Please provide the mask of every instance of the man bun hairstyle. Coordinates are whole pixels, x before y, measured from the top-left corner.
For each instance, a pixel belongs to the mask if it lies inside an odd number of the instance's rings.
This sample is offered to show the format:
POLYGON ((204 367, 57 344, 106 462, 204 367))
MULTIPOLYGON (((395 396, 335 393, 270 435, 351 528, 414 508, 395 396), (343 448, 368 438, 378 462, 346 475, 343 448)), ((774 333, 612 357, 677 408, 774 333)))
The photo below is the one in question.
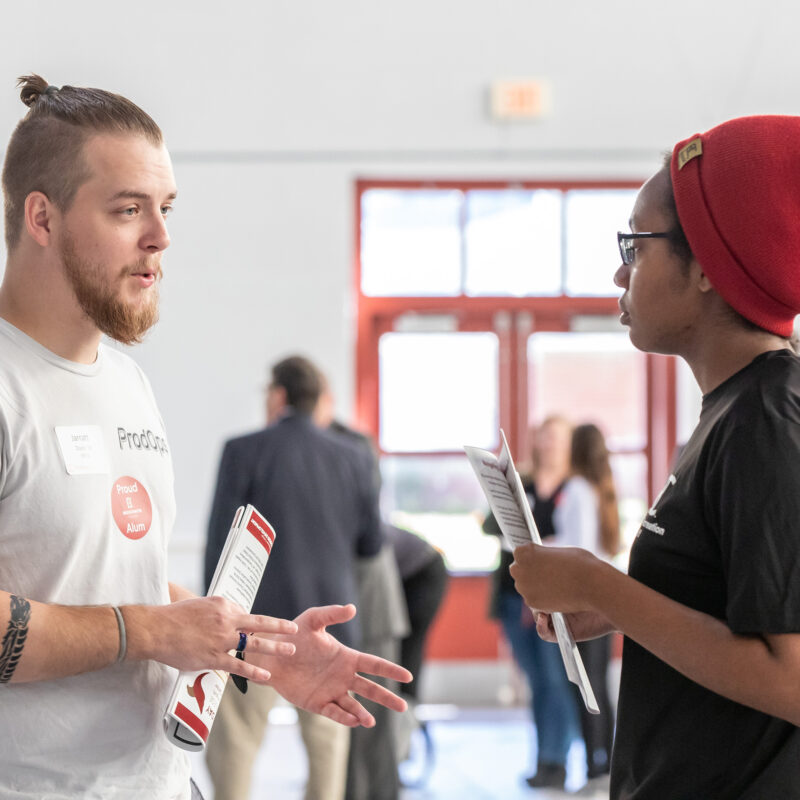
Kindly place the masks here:
POLYGON ((52 94, 57 87, 50 87, 42 77, 37 75, 19 77, 17 85, 22 86, 20 96, 23 103, 30 108, 36 101, 41 94, 47 93, 52 94))
POLYGON ((68 210, 78 189, 90 176, 83 150, 88 139, 96 134, 139 135, 158 147, 163 141, 162 132, 152 118, 127 98, 104 90, 68 86, 54 87, 39 75, 33 74, 18 78, 21 100, 30 109, 14 130, 8 145, 2 175, 2 183, 5 206, 5 241, 9 252, 17 245, 22 231, 25 199, 31 192, 40 191, 62 212, 68 210))

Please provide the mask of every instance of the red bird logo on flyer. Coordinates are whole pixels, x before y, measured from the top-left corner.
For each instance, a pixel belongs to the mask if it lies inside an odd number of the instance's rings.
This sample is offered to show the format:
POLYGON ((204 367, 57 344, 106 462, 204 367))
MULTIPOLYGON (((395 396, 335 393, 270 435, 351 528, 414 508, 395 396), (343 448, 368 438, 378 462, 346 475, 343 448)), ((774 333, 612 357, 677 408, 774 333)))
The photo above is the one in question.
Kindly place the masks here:
POLYGON ((210 673, 204 672, 196 677, 193 686, 187 686, 187 693, 196 700, 201 714, 202 713, 205 699, 205 695, 202 686, 202 679, 210 673))

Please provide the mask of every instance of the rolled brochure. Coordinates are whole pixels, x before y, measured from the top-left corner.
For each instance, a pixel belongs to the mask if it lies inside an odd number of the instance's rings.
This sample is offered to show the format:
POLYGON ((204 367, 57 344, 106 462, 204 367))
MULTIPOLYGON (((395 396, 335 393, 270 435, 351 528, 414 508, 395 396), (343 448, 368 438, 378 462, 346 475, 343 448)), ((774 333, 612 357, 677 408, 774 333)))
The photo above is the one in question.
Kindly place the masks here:
MULTIPOLYGON (((237 510, 208 591, 208 596, 221 596, 237 604, 247 613, 251 611, 275 538, 275 532, 261 514, 250 504, 237 510)), ((195 672, 180 671, 173 689, 163 719, 164 730, 167 737, 177 747, 191 751, 202 751, 205 747, 229 674, 221 670, 202 670, 195 672)))
MULTIPOLYGON (((502 533, 511 549, 533 542, 537 544, 542 543, 518 473, 516 469, 503 431, 501 429, 502 446, 498 457, 486 450, 468 446, 464 448, 502 533)), ((552 618, 560 652, 569 680, 577 685, 587 710, 598 715, 599 709, 578 649, 562 613, 552 613, 552 618)))

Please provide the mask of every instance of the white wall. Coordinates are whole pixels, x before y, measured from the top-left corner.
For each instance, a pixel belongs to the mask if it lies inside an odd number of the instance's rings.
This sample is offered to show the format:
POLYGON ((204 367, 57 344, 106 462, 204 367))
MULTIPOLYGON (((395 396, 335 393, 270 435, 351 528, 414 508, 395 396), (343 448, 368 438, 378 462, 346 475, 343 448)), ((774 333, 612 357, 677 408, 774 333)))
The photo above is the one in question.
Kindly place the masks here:
POLYGON ((175 460, 179 511, 173 556, 181 578, 197 588, 197 562, 220 448, 225 437, 260 425, 265 366, 291 351, 304 351, 329 371, 345 417, 353 404, 354 328, 352 323, 353 189, 357 177, 645 177, 657 167, 659 154, 677 140, 734 115, 764 112, 800 113, 800 76, 796 40, 800 8, 789 0, 678 2, 496 0, 486 3, 437 0, 237 3, 222 11, 219 2, 139 2, 130 6, 91 1, 5 3, 0 14, 0 135, 4 142, 24 110, 12 86, 15 76, 37 70, 53 83, 98 86, 123 93, 147 109, 163 127, 174 159, 180 194, 171 226, 174 245, 165 259, 162 322, 134 355, 147 369, 163 408, 175 460), (537 76, 552 82, 553 116, 538 123, 498 124, 487 116, 489 83, 506 76, 537 76))

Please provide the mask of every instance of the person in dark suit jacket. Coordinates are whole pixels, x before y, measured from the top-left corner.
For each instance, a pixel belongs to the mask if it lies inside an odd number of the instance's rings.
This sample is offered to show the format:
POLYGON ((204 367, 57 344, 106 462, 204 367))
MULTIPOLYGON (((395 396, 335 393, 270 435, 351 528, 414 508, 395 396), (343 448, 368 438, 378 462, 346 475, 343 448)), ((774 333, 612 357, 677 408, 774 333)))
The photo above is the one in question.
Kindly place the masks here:
MULTIPOLYGON (((321 374, 309 360, 295 355, 274 365, 267 395, 267 428, 226 442, 210 517, 205 563, 206 586, 210 582, 236 508, 250 502, 270 521, 277 535, 264 578, 254 601, 253 612, 291 619, 309 606, 353 603, 358 599, 355 572, 355 558, 378 554, 383 541, 375 485, 369 460, 359 447, 315 425, 311 417, 321 390, 321 374)), ((208 743, 207 758, 217 800, 240 799, 249 796, 252 766, 266 728, 268 712, 278 697, 273 688, 251 685, 247 696, 228 689, 223 699, 208 743)), ((299 711, 301 731, 309 757, 309 776, 306 800, 341 800, 344 794, 350 730, 326 719, 299 711)), ((330 632, 348 646, 359 646, 360 632, 357 617, 330 632)))

